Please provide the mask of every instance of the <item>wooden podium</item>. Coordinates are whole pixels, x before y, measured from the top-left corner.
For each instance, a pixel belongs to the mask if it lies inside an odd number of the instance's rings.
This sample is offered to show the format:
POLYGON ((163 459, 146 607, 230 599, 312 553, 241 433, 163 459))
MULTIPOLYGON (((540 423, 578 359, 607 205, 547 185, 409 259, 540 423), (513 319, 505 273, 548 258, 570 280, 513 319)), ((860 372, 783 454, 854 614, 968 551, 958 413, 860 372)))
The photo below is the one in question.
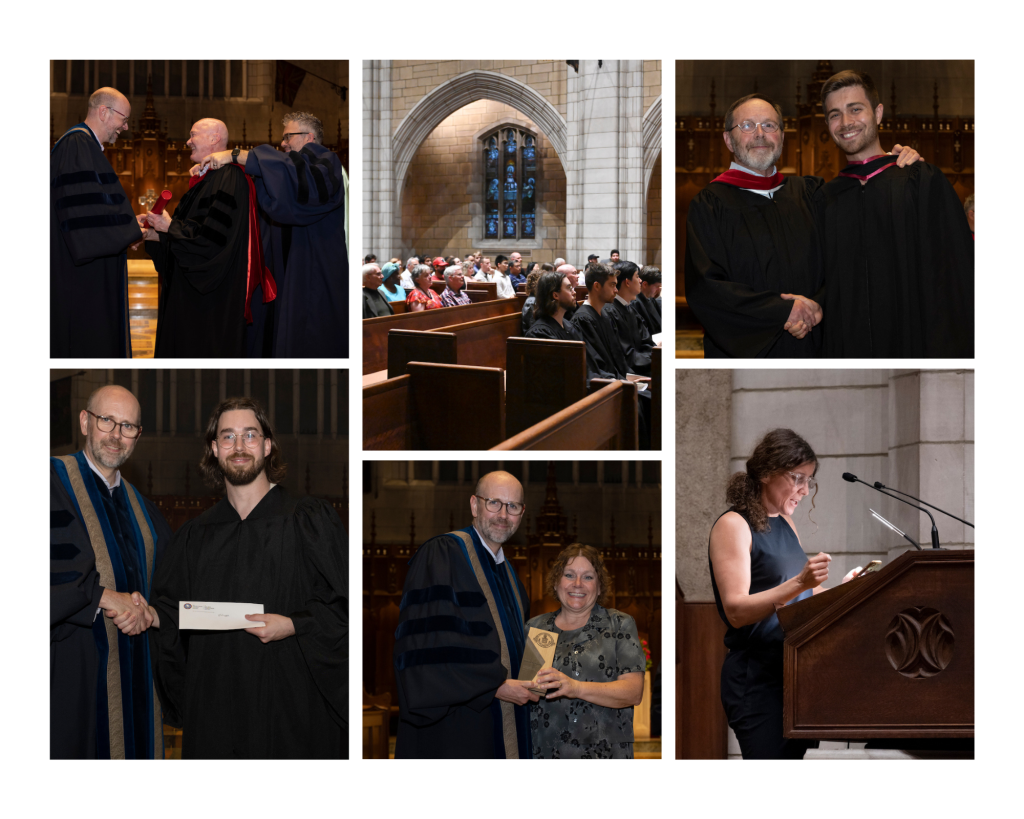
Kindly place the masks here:
POLYGON ((784 651, 784 733, 786 737, 837 741, 885 738, 974 738, 974 550, 927 550, 906 552, 880 570, 776 611, 785 634, 784 651))

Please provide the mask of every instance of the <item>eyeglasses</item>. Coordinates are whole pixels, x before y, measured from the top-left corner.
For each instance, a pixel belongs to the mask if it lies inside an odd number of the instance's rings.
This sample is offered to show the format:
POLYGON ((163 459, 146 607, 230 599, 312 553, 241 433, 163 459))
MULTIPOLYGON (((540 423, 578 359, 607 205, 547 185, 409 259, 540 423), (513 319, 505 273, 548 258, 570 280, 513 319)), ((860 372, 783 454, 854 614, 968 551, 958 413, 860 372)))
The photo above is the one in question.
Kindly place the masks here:
POLYGON ((119 128, 125 125, 129 116, 118 111, 110 106, 105 106, 110 110, 119 115, 122 116, 122 122, 119 128))
POLYGON ((759 123, 749 120, 745 120, 734 126, 731 130, 738 128, 745 134, 750 134, 755 132, 759 125, 763 133, 770 134, 777 132, 780 128, 778 123, 771 121, 767 121, 759 123))
POLYGON ((815 479, 802 473, 787 472, 786 474, 791 477, 796 487, 799 488, 806 486, 809 492, 817 489, 817 483, 815 479))
POLYGON ((311 132, 294 132, 290 133, 283 133, 283 141, 288 140, 293 136, 309 134, 311 132))
POLYGON ((245 447, 252 448, 256 446, 260 438, 265 436, 253 431, 247 431, 238 436, 234 433, 224 433, 216 437, 220 445, 227 448, 234 448, 236 440, 241 440, 245 447))
POLYGON ((98 415, 90 411, 86 410, 87 413, 95 418, 99 430, 103 432, 112 432, 116 426, 120 426, 121 436, 128 438, 136 438, 142 432, 142 427, 131 423, 119 422, 105 416, 98 415))
POLYGON ((484 506, 486 510, 492 513, 500 513, 504 507, 510 516, 518 516, 522 515, 525 509, 525 504, 517 502, 504 502, 497 499, 487 498, 481 496, 473 495, 484 502, 484 506))

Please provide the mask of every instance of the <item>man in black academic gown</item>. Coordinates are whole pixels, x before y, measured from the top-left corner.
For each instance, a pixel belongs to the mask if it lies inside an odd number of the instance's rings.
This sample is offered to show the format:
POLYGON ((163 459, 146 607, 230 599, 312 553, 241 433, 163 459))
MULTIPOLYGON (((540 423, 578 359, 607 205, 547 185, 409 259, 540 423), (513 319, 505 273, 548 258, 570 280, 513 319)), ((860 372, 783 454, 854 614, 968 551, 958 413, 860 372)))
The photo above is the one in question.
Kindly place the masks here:
POLYGON ((650 435, 650 404, 649 377, 634 373, 630 368, 611 321, 604 313, 609 302, 613 301, 617 291, 616 277, 608 266, 602 263, 593 263, 588 266, 586 274, 588 297, 584 304, 578 307, 572 321, 586 343, 587 373, 588 382, 594 378, 626 380, 639 383, 638 402, 639 428, 641 448, 649 449, 650 435))
POLYGON ((525 644, 525 621, 529 616, 530 598, 502 549, 520 525, 525 508, 523 488, 516 478, 507 472, 493 472, 480 477, 469 500, 474 523, 466 529, 432 538, 420 547, 409 563, 395 636, 394 663, 400 712, 395 758, 531 758, 530 726, 527 704, 540 700, 529 688, 531 683, 517 681, 525 644))
MULTIPOLYGON (((264 266, 253 192, 255 187, 238 164, 216 169, 190 177, 190 187, 175 208, 173 218, 167 213, 146 215, 148 224, 155 228, 156 235, 147 237, 146 248, 162 278, 155 348, 156 358, 243 358, 246 353, 246 326, 252 321, 251 302, 256 297, 270 302, 277 292, 272 277, 264 266)), ((229 137, 225 124, 217 119, 201 119, 193 125, 187 145, 192 150, 191 161, 201 165, 211 153, 225 149, 229 137)))
POLYGON ((871 78, 860 71, 841 71, 822 85, 822 105, 830 135, 846 156, 849 165, 821 190, 825 269, 825 354, 830 357, 883 358, 972 358, 974 354, 974 249, 971 232, 956 192, 938 167, 922 162, 898 168, 894 157, 884 154, 877 134, 884 110, 871 78))
POLYGON ((612 301, 606 304, 602 314, 610 320, 626 360, 629 371, 638 374, 647 376, 651 375, 651 359, 654 343, 650 333, 641 319, 631 307, 641 289, 638 266, 631 261, 619 261, 614 266, 617 283, 617 291, 612 301))
MULTIPOLYGON (((321 120, 310 113, 296 112, 284 116, 281 151, 270 145, 260 145, 249 151, 241 150, 234 161, 242 165, 255 184, 265 258, 276 282, 277 296, 272 305, 264 305, 261 299, 252 299, 254 322, 249 328, 249 356, 348 358, 348 262, 345 229, 345 177, 339 156, 322 145, 324 136, 321 120)), ((220 151, 211 155, 205 164, 217 169, 232 162, 232 152, 220 151)))
POLYGON ((640 292, 630 306, 642 320, 652 336, 662 332, 661 317, 661 306, 662 274, 658 266, 648 265, 641 268, 639 272, 641 287, 640 292))
POLYGON ((524 336, 528 338, 536 338, 571 341, 583 341, 582 336, 566 315, 567 310, 575 308, 576 302, 575 290, 568 275, 560 268, 556 271, 546 271, 537 282, 534 322, 524 336))
POLYGON ((374 263, 363 265, 362 272, 362 302, 363 306, 362 315, 363 319, 393 315, 394 311, 387 299, 381 294, 378 288, 382 285, 384 279, 380 267, 374 263))
MULTIPOLYGON (((737 99, 725 113, 723 139, 735 158, 727 172, 718 176, 690 202, 687 218, 685 281, 687 301, 705 330, 704 353, 707 358, 812 358, 821 355, 823 310, 824 280, 814 197, 822 184, 820 177, 785 177, 775 169, 783 150, 784 134, 781 107, 762 95, 754 94, 737 99)), ((897 160, 902 164, 913 162, 919 155, 908 149, 897 160)))
POLYGON ((50 539, 50 756, 54 759, 150 759, 163 757, 163 733, 150 664, 148 639, 143 633, 154 621, 148 602, 155 563, 161 559, 172 532, 156 507, 122 478, 119 469, 131 455, 141 433, 141 411, 137 399, 126 389, 111 385, 94 391, 80 415, 80 428, 86 444, 74 455, 51 458, 50 539))
POLYGON ((156 571, 153 600, 159 618, 151 632, 156 655, 156 680, 167 723, 183 729, 183 758, 347 758, 348 591, 346 538, 338 515, 330 505, 315 498, 290 496, 279 483, 286 472, 270 421, 258 401, 238 397, 221 403, 214 411, 206 431, 206 449, 199 467, 208 483, 224 487, 226 498, 178 530, 156 571), (243 630, 179 629, 179 604, 190 601, 263 604, 264 613, 245 615, 254 626, 243 630))
POLYGON ((116 173, 104 155, 103 142, 114 143, 121 132, 127 130, 131 107, 126 97, 115 89, 107 87, 96 90, 89 98, 86 120, 70 129, 55 145, 50 160, 51 229, 50 233, 50 356, 57 358, 131 358, 127 292, 127 248, 143 239, 143 231, 116 173))

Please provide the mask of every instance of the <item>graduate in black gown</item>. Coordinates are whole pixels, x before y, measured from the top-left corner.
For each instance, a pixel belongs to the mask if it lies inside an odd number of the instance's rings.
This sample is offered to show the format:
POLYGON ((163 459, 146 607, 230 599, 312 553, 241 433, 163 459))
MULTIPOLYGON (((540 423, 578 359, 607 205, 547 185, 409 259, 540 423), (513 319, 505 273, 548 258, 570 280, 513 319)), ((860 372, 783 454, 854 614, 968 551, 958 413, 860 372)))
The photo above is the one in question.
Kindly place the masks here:
POLYGON ((55 145, 50 157, 50 357, 76 357, 131 358, 131 344, 128 320, 127 281, 127 247, 142 240, 143 232, 119 179, 104 154, 102 142, 113 143, 121 132, 128 129, 127 120, 131 110, 128 100, 114 88, 100 88, 89 97, 87 120, 72 127, 55 145))
MULTIPOLYGON (((183 196, 172 214, 147 215, 148 223, 156 229, 158 241, 146 241, 146 249, 162 278, 155 348, 156 358, 240 358, 246 355, 246 326, 252 321, 251 306, 253 299, 273 300, 276 293, 272 278, 264 266, 253 197, 253 185, 240 166, 235 164, 191 177, 189 191, 183 196)), ((212 152, 227 146, 227 127, 216 119, 203 119, 193 125, 188 145, 192 150, 191 160, 199 164, 212 152)))
POLYGON ((783 149, 782 110, 772 101, 755 94, 738 99, 726 112, 723 139, 736 158, 728 172, 715 178, 690 204, 687 217, 685 280, 687 302, 704 328, 704 355, 709 358, 813 358, 820 354, 822 331, 814 327, 822 319, 823 278, 817 237, 813 196, 823 181, 815 177, 784 177, 774 169, 783 149))
POLYGON ((285 471, 268 418, 257 402, 245 398, 225 401, 215 410, 206 434, 208 448, 199 467, 208 480, 226 480, 226 498, 178 531, 155 575, 153 603, 159 615, 159 626, 151 631, 156 659, 156 677, 167 723, 183 729, 183 758, 347 758, 348 589, 346 539, 338 514, 323 500, 292 497, 278 484, 285 471), (248 616, 255 626, 241 631, 179 630, 179 602, 192 601, 262 603, 265 613, 248 616))
POLYGON ((862 72, 843 71, 830 78, 821 90, 828 131, 850 162, 840 175, 825 185, 820 194, 825 265, 825 354, 830 357, 883 358, 974 358, 974 243, 958 196, 939 168, 923 162, 898 168, 895 157, 883 153, 877 132, 884 111, 871 78, 862 72))
POLYGON ((652 336, 662 332, 660 295, 662 288, 662 274, 658 266, 648 265, 640 269, 639 274, 641 285, 641 291, 630 306, 643 321, 648 331, 652 336))
POLYGON ((535 294, 534 319, 525 335, 528 338, 574 341, 584 341, 574 324, 566 317, 567 310, 576 306, 575 291, 568 276, 564 272, 552 271, 545 271, 538 280, 535 294))
POLYGON ((405 581, 394 650, 394 663, 399 702, 399 721, 395 758, 531 758, 531 737, 527 704, 540 698, 517 678, 525 644, 524 623, 530 608, 529 595, 500 547, 516 532, 524 511, 522 486, 511 474, 496 471, 480 477, 470 501, 474 526, 434 538, 423 544, 412 558, 405 581))
MULTIPOLYGON (((647 376, 630 379, 631 371, 611 321, 602 314, 617 291, 616 278, 609 266, 599 263, 588 265, 586 276, 588 291, 588 300, 578 307, 572 321, 586 343, 587 373, 588 382, 596 378, 650 382, 647 376)), ((648 388, 638 391, 638 413, 640 442, 642 450, 650 447, 650 409, 651 394, 648 388)))
POLYGON ((651 360, 654 343, 650 333, 642 320, 631 307, 640 291, 639 269, 635 263, 628 261, 619 261, 614 266, 617 283, 617 291, 613 300, 605 305, 601 314, 610 320, 623 352, 629 372, 647 376, 651 375, 651 360))
MULTIPOLYGON (((310 113, 296 112, 284 116, 281 151, 268 144, 240 152, 236 160, 254 180, 265 259, 276 281, 277 298, 266 306, 259 297, 252 300, 254 320, 249 327, 249 357, 270 356, 281 358, 315 357, 348 358, 348 262, 345 229, 346 180, 339 156, 322 145, 324 136, 321 120, 310 113)), ((212 153, 206 162, 215 168, 231 163, 230 151, 212 153)))
POLYGON ((142 633, 154 620, 147 606, 154 569, 171 537, 169 526, 155 506, 122 478, 118 468, 130 457, 141 431, 139 405, 130 391, 111 385, 95 391, 79 418, 85 440, 84 449, 73 455, 50 459, 50 758, 55 759, 150 759, 163 757, 161 710, 154 687, 147 636, 142 633))

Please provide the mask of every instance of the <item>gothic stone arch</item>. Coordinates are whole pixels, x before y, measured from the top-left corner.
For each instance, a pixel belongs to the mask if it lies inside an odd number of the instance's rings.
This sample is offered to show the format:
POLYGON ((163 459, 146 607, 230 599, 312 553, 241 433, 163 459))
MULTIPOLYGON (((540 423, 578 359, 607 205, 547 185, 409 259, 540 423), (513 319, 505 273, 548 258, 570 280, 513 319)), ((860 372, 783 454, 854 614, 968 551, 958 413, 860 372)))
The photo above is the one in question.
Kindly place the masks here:
POLYGON ((410 165, 421 144, 445 118, 472 102, 485 99, 507 104, 527 116, 545 135, 557 154, 564 168, 567 145, 567 126, 565 120, 544 96, 521 81, 499 73, 480 70, 472 70, 456 76, 434 88, 416 103, 399 125, 392 138, 394 208, 393 213, 395 236, 401 237, 401 201, 403 184, 410 165))

